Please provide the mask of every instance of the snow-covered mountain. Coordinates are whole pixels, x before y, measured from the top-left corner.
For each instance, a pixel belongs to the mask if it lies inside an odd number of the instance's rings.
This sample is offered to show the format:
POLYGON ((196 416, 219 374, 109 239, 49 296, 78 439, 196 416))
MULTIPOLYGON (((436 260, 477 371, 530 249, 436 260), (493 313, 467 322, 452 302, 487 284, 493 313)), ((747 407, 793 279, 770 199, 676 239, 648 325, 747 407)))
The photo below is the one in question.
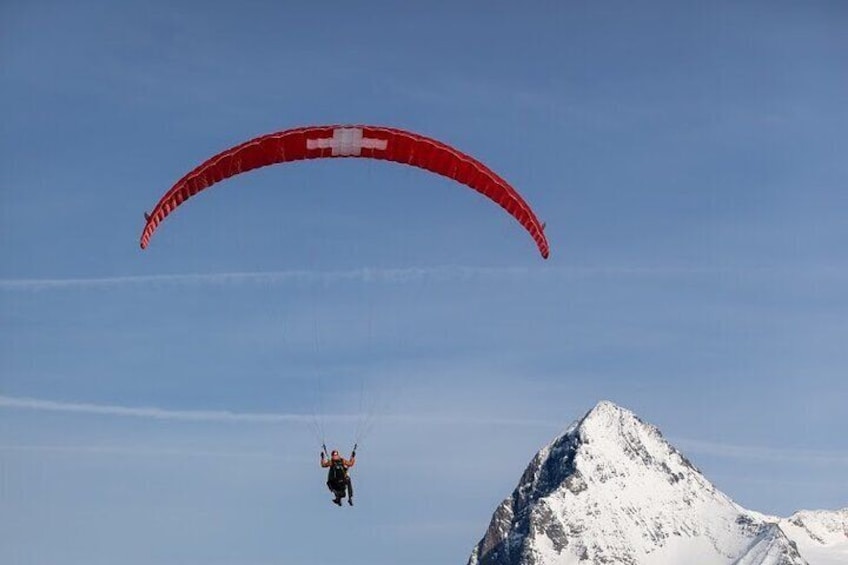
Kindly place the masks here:
POLYGON ((685 564, 708 565, 817 565, 848 564, 848 509, 835 512, 800 512, 786 519, 768 516, 742 508, 713 486, 685 457, 664 439, 658 429, 645 423, 628 410, 603 401, 533 458, 514 491, 496 510, 487 531, 472 553, 468 565, 530 565, 643 564, 660 565, 685 564))

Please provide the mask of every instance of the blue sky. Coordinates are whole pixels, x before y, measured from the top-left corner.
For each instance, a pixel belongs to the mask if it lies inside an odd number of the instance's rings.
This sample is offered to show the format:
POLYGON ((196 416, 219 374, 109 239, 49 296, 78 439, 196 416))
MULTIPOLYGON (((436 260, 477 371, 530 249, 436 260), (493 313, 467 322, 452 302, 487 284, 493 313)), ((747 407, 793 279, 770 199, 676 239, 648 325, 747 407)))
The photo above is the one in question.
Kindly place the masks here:
POLYGON ((0 12, 0 562, 29 564, 328 563, 339 557, 353 564, 463 562, 534 452, 600 400, 612 400, 655 424, 724 491, 741 504, 767 513, 848 506, 848 441, 845 425, 848 310, 847 191, 848 8, 840 2, 584 3, 356 3, 26 2, 11 0, 0 12), (374 123, 419 131, 471 153, 514 184, 547 223, 552 257, 544 262, 519 224, 474 192, 422 171, 366 160, 322 161, 271 167, 232 179, 194 199, 165 222, 144 253, 137 248, 145 212, 182 175, 215 152, 255 136, 296 126, 326 123, 374 123), (354 476, 359 502, 353 510, 332 507, 317 462, 316 420, 330 444, 348 450, 363 412, 373 416, 354 476))

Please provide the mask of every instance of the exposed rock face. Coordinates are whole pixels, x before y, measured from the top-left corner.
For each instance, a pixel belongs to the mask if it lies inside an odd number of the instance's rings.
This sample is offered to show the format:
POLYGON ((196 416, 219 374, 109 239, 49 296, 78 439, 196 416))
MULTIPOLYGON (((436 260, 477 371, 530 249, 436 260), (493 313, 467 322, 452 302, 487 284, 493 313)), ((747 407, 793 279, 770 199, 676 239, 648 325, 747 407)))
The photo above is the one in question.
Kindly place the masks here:
POLYGON ((784 531, 788 526, 804 534, 804 548, 811 544, 839 546, 842 542, 848 552, 848 513, 800 513, 783 521, 743 509, 719 491, 678 451, 664 439, 658 429, 643 422, 632 413, 609 402, 602 402, 536 455, 523 474, 514 492, 496 510, 486 533, 473 551, 468 565, 674 564, 687 563, 726 565, 807 565, 797 543, 784 531))

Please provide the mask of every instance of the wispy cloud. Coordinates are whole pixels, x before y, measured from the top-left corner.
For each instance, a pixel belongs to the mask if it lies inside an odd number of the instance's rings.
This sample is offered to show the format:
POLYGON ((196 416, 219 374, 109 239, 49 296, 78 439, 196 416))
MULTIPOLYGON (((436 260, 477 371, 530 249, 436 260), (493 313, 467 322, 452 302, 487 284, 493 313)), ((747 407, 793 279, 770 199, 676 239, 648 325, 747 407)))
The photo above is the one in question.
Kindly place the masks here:
POLYGON ((0 444, 0 451, 24 453, 87 455, 108 455, 155 457, 231 458, 236 459, 248 458, 280 460, 290 462, 312 462, 313 459, 286 457, 277 452, 265 451, 236 451, 206 450, 191 448, 171 448, 136 446, 95 445, 64 445, 42 444, 0 444))
POLYGON ((55 412, 59 412, 106 416, 143 418, 147 419, 194 422, 239 423, 266 423, 270 424, 289 423, 315 425, 317 420, 326 423, 359 423, 363 417, 413 424, 429 423, 450 424, 557 427, 557 422, 535 419, 443 415, 441 414, 409 414, 389 415, 359 414, 302 414, 237 412, 221 410, 172 410, 155 407, 128 407, 130 406, 66 402, 33 398, 4 396, 0 395, 0 408, 55 412))
POLYGON ((825 451, 776 448, 770 447, 730 444, 682 438, 672 440, 676 446, 689 452, 716 457, 778 463, 810 463, 832 465, 843 465, 848 466, 848 453, 825 451))
POLYGON ((767 267, 723 268, 695 266, 599 266, 531 267, 435 266, 429 267, 384 268, 362 268, 332 271, 298 270, 267 272, 238 272, 182 274, 139 275, 83 278, 0 279, 0 291, 32 291, 117 288, 131 286, 205 286, 242 284, 257 285, 314 284, 336 284, 349 283, 398 285, 416 282, 450 282, 480 279, 519 279, 523 278, 554 279, 558 278, 667 277, 763 275, 774 276, 824 276, 845 278, 848 274, 844 269, 824 267, 809 269, 803 272, 767 267))
MULTIPOLYGON (((21 397, 0 396, 0 408, 7 408, 31 410, 125 417, 132 417, 161 420, 204 422, 280 423, 313 423, 316 415, 268 413, 245 413, 228 411, 194 410, 171 410, 154 407, 132 407, 117 405, 108 405, 84 403, 76 403, 21 397)), ((355 421, 356 416, 344 415, 322 415, 321 418, 330 421, 339 421, 346 422, 355 421)))
MULTIPOLYGON (((222 410, 172 410, 155 407, 133 407, 117 405, 66 402, 33 398, 4 396, 0 395, 0 408, 120 417, 129 417, 169 421, 230 423, 257 423, 274 424, 285 423, 315 425, 317 419, 327 423, 354 423, 361 420, 362 414, 302 414, 237 412, 222 410)), ((778 463, 795 462, 848 466, 848 453, 730 444, 686 438, 671 439, 672 443, 687 452, 724 458, 778 463)), ((413 414, 378 414, 379 419, 400 424, 449 424, 475 426, 537 427, 560 430, 562 423, 549 420, 526 418, 511 418, 429 413, 413 414)), ((0 449, 76 450, 89 449, 60 446, 28 446, 0 445, 0 449)), ((92 451, 118 452, 121 448, 97 448, 92 451)), ((198 452, 199 456, 224 456, 214 452, 198 452)), ((251 456, 238 452, 233 457, 251 456)), ((253 454, 263 457, 271 454, 253 454)))
POLYGON ((298 270, 270 272, 244 272, 193 274, 176 274, 121 276, 93 278, 15 279, 0 279, 0 290, 11 291, 27 291, 73 289, 97 289, 127 286, 172 285, 198 286, 243 284, 266 285, 276 285, 306 283, 321 283, 328 284, 349 282, 395 284, 426 280, 435 281, 447 281, 480 277, 497 277, 526 275, 533 270, 524 268, 500 268, 439 266, 416 268, 363 268, 333 271, 298 270))

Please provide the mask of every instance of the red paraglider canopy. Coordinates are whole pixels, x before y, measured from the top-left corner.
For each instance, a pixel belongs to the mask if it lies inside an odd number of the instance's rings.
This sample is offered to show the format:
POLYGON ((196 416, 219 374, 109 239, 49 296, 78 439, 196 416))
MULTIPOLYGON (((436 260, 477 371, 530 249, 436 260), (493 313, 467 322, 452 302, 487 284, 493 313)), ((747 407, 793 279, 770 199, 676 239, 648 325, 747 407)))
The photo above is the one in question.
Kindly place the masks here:
POLYGON ((259 137, 226 150, 211 158, 180 179, 161 199, 149 214, 145 214, 146 222, 140 241, 142 250, 147 247, 151 237, 161 222, 175 209, 192 196, 218 182, 238 174, 269 165, 307 159, 343 157, 358 157, 391 161, 424 169, 452 179, 481 193, 502 207, 522 225, 535 241, 542 256, 548 258, 549 246, 543 231, 544 227, 527 203, 512 186, 476 159, 436 140, 414 133, 393 128, 362 125, 330 125, 296 128, 259 137))

